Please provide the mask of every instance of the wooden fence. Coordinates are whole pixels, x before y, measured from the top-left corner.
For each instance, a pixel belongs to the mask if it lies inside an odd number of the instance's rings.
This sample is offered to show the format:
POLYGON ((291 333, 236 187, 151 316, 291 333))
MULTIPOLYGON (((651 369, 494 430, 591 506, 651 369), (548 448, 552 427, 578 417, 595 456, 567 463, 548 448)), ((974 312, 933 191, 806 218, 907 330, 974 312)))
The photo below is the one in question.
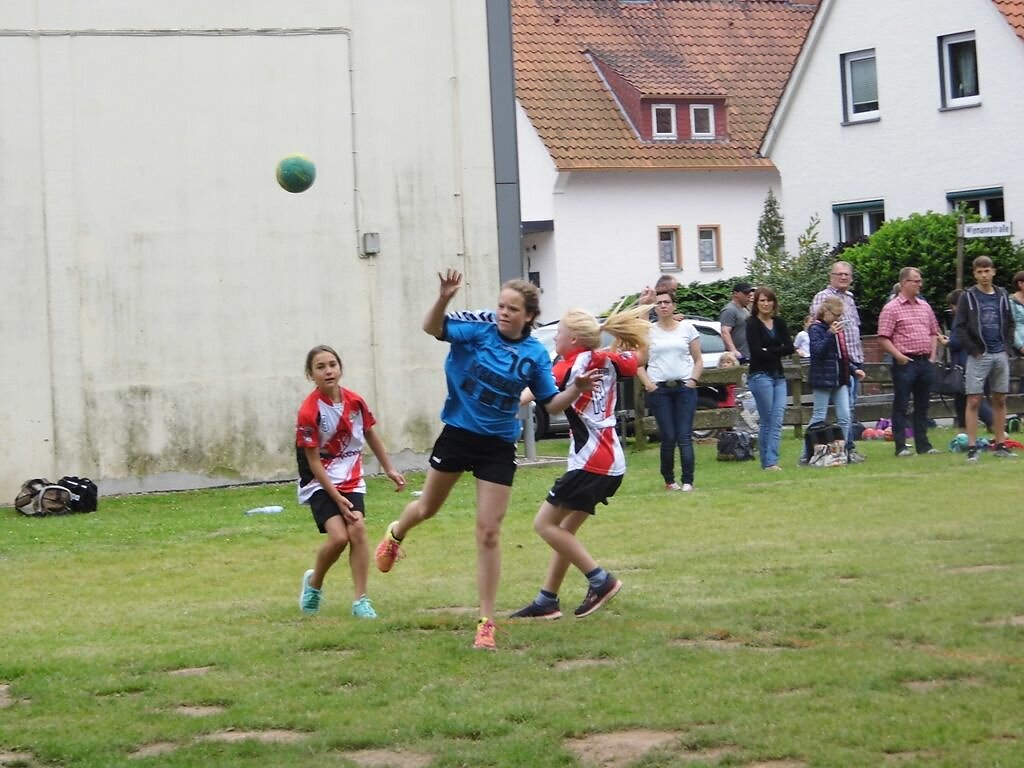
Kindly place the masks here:
MULTIPOLYGON (((869 363, 864 365, 866 376, 862 383, 855 410, 856 420, 869 426, 880 418, 890 418, 892 406, 892 382, 889 364, 869 363)), ((783 424, 793 427, 795 437, 801 437, 812 413, 811 390, 807 383, 808 366, 795 362, 785 364, 788 391, 792 402, 786 409, 783 424)), ((710 430, 734 427, 740 406, 697 410, 694 421, 694 430, 710 430)), ((718 386, 741 383, 746 367, 706 370, 699 381, 701 385, 718 386)), ((942 397, 932 394, 928 413, 931 418, 951 418, 955 414, 952 396, 942 397)), ((656 431, 653 417, 648 416, 637 421, 636 438, 638 446, 645 443, 647 435, 656 431)), ((1011 358, 1011 393, 1017 393, 1024 371, 1024 358, 1011 358)), ((1009 414, 1024 413, 1024 394, 1010 394, 1007 398, 1007 410, 1009 414)), ((636 413, 646 413, 643 387, 636 386, 636 413)), ((835 418, 830 406, 828 419, 835 418)))

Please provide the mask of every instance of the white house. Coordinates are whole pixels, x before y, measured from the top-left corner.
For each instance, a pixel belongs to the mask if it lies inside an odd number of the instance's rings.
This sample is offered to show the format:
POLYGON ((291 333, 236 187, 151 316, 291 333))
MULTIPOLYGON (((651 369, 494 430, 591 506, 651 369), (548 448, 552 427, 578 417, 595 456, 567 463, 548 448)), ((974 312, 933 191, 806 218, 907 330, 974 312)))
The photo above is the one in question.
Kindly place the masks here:
POLYGON ((791 1, 740 3, 729 0, 512 0, 516 87, 519 104, 518 134, 524 269, 543 289, 544 319, 554 319, 570 305, 603 311, 618 297, 652 283, 661 272, 673 273, 681 282, 710 281, 742 274, 757 239, 757 224, 769 189, 779 190, 779 175, 773 163, 758 154, 759 144, 814 13, 815 2, 791 1))
POLYGON ((344 357, 344 384, 365 396, 379 420, 379 430, 401 466, 414 466, 436 435, 445 388, 442 366, 447 348, 419 330, 424 311, 436 295, 438 269, 461 268, 469 281, 456 304, 488 307, 495 299, 498 280, 495 173, 490 104, 488 22, 485 3, 454 0, 143 1, 5 0, 0 6, 0 255, 4 292, 0 308, 0 486, 10 501, 25 478, 88 475, 106 492, 183 487, 295 476, 294 428, 297 405, 312 386, 303 376, 305 354, 316 343, 331 343, 344 357), (277 159, 298 150, 317 162, 317 180, 308 192, 289 195, 274 182, 277 159))
POLYGON ((823 0, 760 149, 778 167, 782 182, 781 203, 790 249, 812 215, 821 215, 823 231, 834 242, 850 242, 873 232, 886 220, 926 211, 947 212, 961 202, 995 221, 1016 222, 1016 235, 1024 234, 1024 146, 1020 134, 1024 111, 1020 84, 1024 69, 1024 0, 823 0))

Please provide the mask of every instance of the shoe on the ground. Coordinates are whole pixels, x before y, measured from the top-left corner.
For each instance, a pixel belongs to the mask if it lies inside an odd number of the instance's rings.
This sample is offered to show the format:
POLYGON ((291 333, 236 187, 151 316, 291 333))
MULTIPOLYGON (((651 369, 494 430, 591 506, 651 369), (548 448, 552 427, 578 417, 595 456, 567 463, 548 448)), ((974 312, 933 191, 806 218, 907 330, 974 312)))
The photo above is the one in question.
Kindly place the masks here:
POLYGON ((496 646, 494 637, 496 629, 494 622, 489 619, 481 619, 478 623, 473 648, 492 651, 496 650, 496 646))
POLYGON ((1018 456, 1003 444, 1001 443, 996 445, 992 451, 992 456, 1003 458, 1015 458, 1018 456))
POLYGON ((582 618, 594 613, 618 593, 622 587, 622 582, 609 574, 603 586, 597 589, 589 588, 585 598, 581 604, 575 609, 574 614, 576 618, 582 618))
POLYGON ((684 483, 681 487, 680 491, 685 492, 692 492, 694 489, 693 485, 689 483, 684 483))
POLYGON ((359 618, 370 619, 376 619, 377 615, 370 600, 365 594, 352 603, 352 615, 359 618))
POLYGON ((914 455, 914 453, 909 447, 905 447, 895 454, 898 457, 909 457, 914 455))
POLYGON ((665 483, 665 491, 679 491, 683 489, 677 482, 665 483))
POLYGON ((390 571, 396 561, 405 556, 398 541, 393 537, 392 530, 398 521, 394 521, 389 525, 383 538, 376 548, 375 555, 376 566, 381 572, 386 573, 390 571))
POLYGON ((770 465, 763 468, 767 471, 782 471, 782 468, 778 465, 770 465))
POLYGON ((305 613, 310 614, 314 614, 318 612, 320 608, 322 600, 322 590, 311 587, 309 581, 314 573, 314 569, 308 569, 305 573, 302 580, 302 587, 300 591, 299 602, 300 609, 305 613))
POLYGON ((977 462, 979 458, 979 451, 977 447, 969 447, 967 451, 967 455, 966 460, 969 462, 977 462))
POLYGON ((543 619, 548 620, 560 619, 562 615, 559 602, 555 601, 554 603, 548 606, 542 606, 533 601, 523 608, 511 614, 509 618, 543 619))
POLYGON ((937 449, 933 447, 931 447, 926 451, 922 452, 926 455, 936 455, 941 453, 942 452, 937 449))
POLYGON ((798 466, 805 467, 809 466, 810 458, 806 456, 801 456, 798 460, 798 466))
POLYGON ((854 449, 851 449, 848 453, 847 459, 849 464, 857 464, 866 462, 866 457, 854 449))

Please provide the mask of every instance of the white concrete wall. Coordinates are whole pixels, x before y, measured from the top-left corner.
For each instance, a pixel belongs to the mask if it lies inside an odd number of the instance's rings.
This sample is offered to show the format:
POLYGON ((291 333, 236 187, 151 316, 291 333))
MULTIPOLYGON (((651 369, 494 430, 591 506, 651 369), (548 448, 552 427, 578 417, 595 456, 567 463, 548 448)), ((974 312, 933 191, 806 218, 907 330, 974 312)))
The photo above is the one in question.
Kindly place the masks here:
POLYGON ((796 249, 796 238, 814 213, 822 215, 822 233, 834 242, 838 237, 831 208, 834 203, 867 199, 884 199, 886 218, 904 217, 913 212, 947 211, 946 192, 1003 186, 1007 220, 1015 220, 1018 231, 1024 232, 1024 152, 1020 134, 1024 111, 1020 82, 1024 69, 1024 46, 991 0, 857 0, 857 2, 829 2, 822 32, 810 54, 774 141, 767 149, 782 178, 782 205, 789 249, 796 249), (970 30, 976 34, 982 104, 978 107, 941 112, 937 37, 970 30), (879 122, 842 126, 840 54, 867 48, 876 49, 880 113, 879 122))
POLYGON ((539 246, 537 253, 528 251, 535 265, 542 264, 543 320, 555 320, 570 306, 604 312, 620 297, 652 284, 661 273, 658 255, 658 227, 679 226, 684 268, 674 273, 681 283, 714 281, 743 274, 757 239, 757 225, 769 187, 778 190, 778 175, 772 170, 717 172, 631 172, 571 173, 561 179, 553 194, 555 228, 549 249, 539 246), (722 269, 709 271, 700 269, 698 261, 698 226, 719 225, 721 236, 722 269))
POLYGON ((516 104, 518 165, 520 180, 520 205, 522 221, 547 221, 552 219, 554 214, 553 191, 557 182, 558 173, 549 153, 518 100, 516 104))
POLYGON ((439 428, 438 412, 444 396, 443 359, 447 349, 418 330, 423 313, 436 294, 436 271, 450 264, 468 273, 461 306, 490 306, 497 286, 497 253, 484 4, 460 0, 236 2, 217 1, 7 0, 0 13, 0 74, 0 261, 7 295, 0 311, 5 364, 0 371, 0 487, 13 492, 30 475, 86 474, 100 481, 101 492, 178 487, 294 476, 294 413, 310 386, 301 371, 306 351, 316 343, 334 344, 345 360, 345 384, 365 395, 380 420, 380 433, 404 466, 416 465, 439 428), (272 175, 279 157, 302 150, 317 162, 318 180, 308 192, 294 196, 278 188, 272 175), (360 259, 361 234, 381 233, 381 255, 360 259), (318 31, 310 34, 267 34, 266 29, 318 31))

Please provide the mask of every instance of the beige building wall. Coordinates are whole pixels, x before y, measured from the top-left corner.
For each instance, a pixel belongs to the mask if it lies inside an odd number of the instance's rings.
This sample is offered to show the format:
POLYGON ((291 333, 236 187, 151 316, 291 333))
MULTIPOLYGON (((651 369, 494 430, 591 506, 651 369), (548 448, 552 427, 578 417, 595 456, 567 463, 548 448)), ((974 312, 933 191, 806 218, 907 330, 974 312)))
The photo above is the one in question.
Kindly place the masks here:
POLYGON ((421 333, 421 317, 436 294, 437 271, 451 264, 468 274, 459 306, 491 306, 496 295, 498 268, 484 4, 470 0, 295 0, 276 2, 94 0, 6 0, 0 7, 0 257, 6 299, 0 304, 0 486, 11 499, 22 481, 31 476, 89 475, 108 493, 294 477, 294 411, 313 386, 303 378, 304 354, 317 342, 335 345, 345 361, 345 384, 368 399, 386 443, 404 468, 417 466, 439 428, 446 346, 421 333), (276 161, 289 152, 304 152, 317 163, 317 181, 305 194, 287 194, 273 180, 276 161), (379 254, 362 253, 367 234, 379 236, 379 254))

